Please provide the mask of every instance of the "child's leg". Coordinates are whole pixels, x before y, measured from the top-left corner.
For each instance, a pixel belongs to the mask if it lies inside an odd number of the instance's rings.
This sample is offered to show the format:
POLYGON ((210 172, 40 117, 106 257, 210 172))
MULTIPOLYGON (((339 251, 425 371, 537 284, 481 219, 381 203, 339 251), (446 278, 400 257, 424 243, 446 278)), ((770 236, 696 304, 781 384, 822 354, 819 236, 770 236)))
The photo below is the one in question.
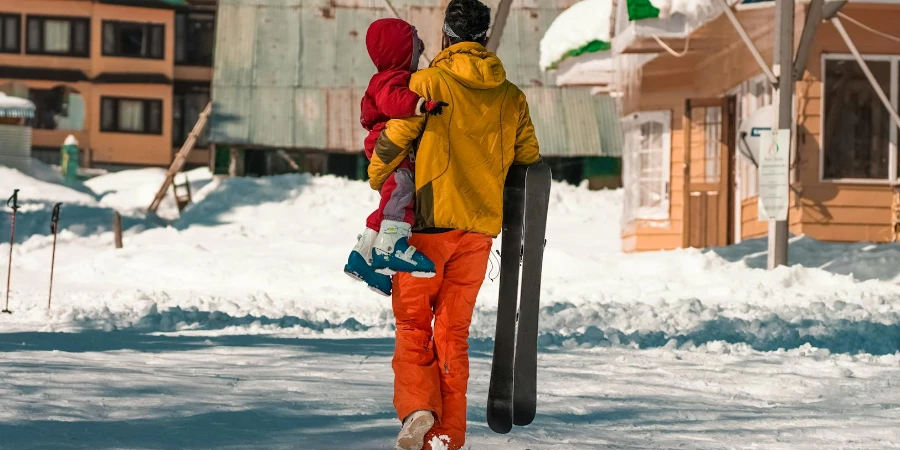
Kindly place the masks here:
POLYGON ((381 273, 388 274, 399 272, 408 272, 418 277, 429 278, 435 276, 435 268, 433 262, 425 255, 409 244, 408 239, 411 235, 411 230, 414 220, 413 208, 415 193, 415 185, 413 177, 412 164, 407 160, 398 167, 391 176, 393 180, 390 184, 386 183, 382 191, 382 214, 384 219, 381 224, 381 229, 373 251, 373 261, 372 266, 381 273))
MULTIPOLYGON (((355 279, 366 282, 372 290, 388 297, 391 293, 391 277, 378 273, 371 266, 373 255, 373 249, 383 219, 382 206, 381 205, 368 217, 366 225, 367 229, 361 234, 355 247, 351 252, 344 270, 346 274, 355 279)), ((389 182, 394 183, 393 175, 389 178, 389 182)), ((368 151, 366 157, 372 158, 368 151)), ((380 202, 385 203, 384 196, 380 202)))
POLYGON ((381 191, 382 199, 379 206, 381 211, 382 220, 388 220, 398 222, 404 222, 411 226, 414 224, 414 214, 407 214, 414 211, 414 197, 416 189, 412 164, 407 159, 398 166, 385 183, 381 191))

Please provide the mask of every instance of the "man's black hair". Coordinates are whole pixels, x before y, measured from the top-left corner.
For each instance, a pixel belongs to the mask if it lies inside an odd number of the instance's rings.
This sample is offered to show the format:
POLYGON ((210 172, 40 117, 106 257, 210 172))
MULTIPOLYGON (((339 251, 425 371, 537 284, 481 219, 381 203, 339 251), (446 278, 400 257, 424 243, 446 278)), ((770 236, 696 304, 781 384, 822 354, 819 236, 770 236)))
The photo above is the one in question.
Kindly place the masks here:
POLYGON ((446 9, 445 20, 445 32, 453 45, 461 42, 471 42, 486 43, 491 20, 491 11, 489 7, 478 0, 451 0, 446 9))

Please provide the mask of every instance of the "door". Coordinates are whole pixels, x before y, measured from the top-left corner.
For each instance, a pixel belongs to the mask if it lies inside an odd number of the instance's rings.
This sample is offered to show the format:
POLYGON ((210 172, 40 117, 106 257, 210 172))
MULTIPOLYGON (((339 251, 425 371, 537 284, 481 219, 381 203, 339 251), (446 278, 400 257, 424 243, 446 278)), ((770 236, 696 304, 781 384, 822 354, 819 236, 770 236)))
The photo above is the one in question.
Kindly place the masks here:
POLYGON ((685 105, 684 129, 685 147, 685 174, 684 243, 686 247, 702 248, 727 245, 733 242, 734 213, 732 208, 734 172, 734 147, 735 101, 734 97, 711 99, 687 99, 685 105))

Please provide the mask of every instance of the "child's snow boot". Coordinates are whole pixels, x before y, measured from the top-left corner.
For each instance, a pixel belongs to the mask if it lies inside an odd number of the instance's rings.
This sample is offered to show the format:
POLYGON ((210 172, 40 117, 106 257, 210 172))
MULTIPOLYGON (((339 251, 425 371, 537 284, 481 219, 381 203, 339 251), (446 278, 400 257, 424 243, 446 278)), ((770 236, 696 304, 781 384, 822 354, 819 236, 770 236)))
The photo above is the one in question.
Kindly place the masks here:
POLYGON ((404 421, 400 432, 397 439, 395 450, 421 450, 424 445, 424 438, 434 424, 435 420, 431 411, 419 410, 410 414, 404 421))
POLYGON ((390 276, 385 275, 378 273, 373 269, 371 257, 373 250, 373 246, 378 236, 377 232, 367 228, 363 234, 358 237, 358 241, 351 253, 345 266, 344 271, 347 275, 353 278, 364 282, 374 291, 382 295, 387 296, 391 295, 392 282, 390 276))
POLYGON ((373 256, 372 266, 379 274, 392 275, 397 272, 411 273, 414 277, 423 278, 430 278, 436 275, 434 263, 422 253, 408 243, 408 239, 411 234, 411 228, 408 223, 384 220, 381 225, 381 230, 375 242, 372 252, 373 256))

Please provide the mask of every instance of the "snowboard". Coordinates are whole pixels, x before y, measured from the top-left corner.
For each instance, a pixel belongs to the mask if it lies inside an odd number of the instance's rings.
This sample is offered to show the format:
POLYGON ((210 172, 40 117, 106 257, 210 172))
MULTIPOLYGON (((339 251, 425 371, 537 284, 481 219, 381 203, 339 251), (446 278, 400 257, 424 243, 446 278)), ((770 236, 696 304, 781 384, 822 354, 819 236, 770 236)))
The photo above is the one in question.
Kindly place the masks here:
POLYGON ((536 409, 536 383, 537 349, 541 275, 551 180, 551 169, 545 164, 540 162, 527 166, 513 166, 508 173, 504 189, 504 197, 499 294, 495 340, 487 409, 487 421, 493 431, 503 434, 510 432, 513 425, 524 426, 534 421, 536 409))

